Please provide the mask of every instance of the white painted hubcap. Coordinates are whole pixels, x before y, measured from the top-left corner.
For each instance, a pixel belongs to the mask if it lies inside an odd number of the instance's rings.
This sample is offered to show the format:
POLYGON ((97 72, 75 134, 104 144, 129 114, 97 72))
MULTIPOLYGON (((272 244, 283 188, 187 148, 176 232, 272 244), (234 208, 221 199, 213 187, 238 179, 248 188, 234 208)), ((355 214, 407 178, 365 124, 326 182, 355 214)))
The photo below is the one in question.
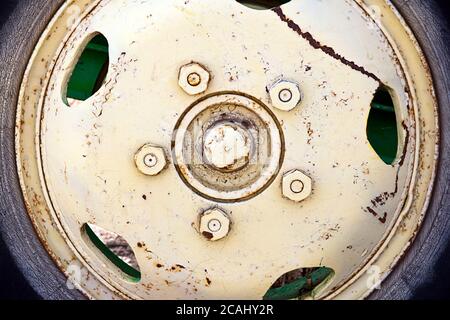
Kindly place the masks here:
POLYGON ((133 1, 125 0, 67 0, 42 35, 24 77, 17 113, 17 160, 24 197, 33 222, 48 251, 69 277, 77 267, 81 275, 73 280, 78 288, 92 298, 193 299, 261 298, 279 276, 296 268, 332 267, 336 275, 316 293, 316 298, 364 298, 373 288, 369 271, 376 265, 379 277, 385 277, 413 238, 422 219, 434 175, 437 136, 436 111, 432 84, 420 49, 393 7, 386 0, 340 1, 294 0, 275 10, 253 10, 234 1, 200 0, 133 1), (109 42, 109 69, 103 85, 93 96, 70 107, 63 103, 67 82, 86 43, 100 32, 109 42), (367 122, 374 93, 383 85, 393 92, 398 123, 399 149, 393 165, 384 164, 367 140, 367 122), (133 282, 113 265, 89 242, 82 230, 87 222, 121 235, 133 249, 142 275, 139 282, 133 282), (199 215, 212 209, 221 221, 200 221, 199 215), (202 229, 218 237, 219 241, 207 241, 201 233, 202 229), (289 180, 288 172, 309 178, 289 180), (287 80, 275 91, 271 85, 287 80), (144 150, 157 149, 157 157, 144 150), (373 5, 383 14, 374 16, 373 5), (294 201, 307 190, 308 196, 294 201), (289 200, 281 190, 291 193, 289 200))

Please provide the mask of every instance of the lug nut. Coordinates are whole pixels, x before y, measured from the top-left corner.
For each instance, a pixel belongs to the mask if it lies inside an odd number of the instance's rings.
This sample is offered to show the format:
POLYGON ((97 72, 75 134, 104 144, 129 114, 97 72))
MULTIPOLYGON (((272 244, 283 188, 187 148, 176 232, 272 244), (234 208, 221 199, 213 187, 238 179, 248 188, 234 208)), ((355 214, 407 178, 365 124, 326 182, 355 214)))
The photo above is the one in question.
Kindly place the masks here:
POLYGON ((135 162, 137 167, 140 172, 146 175, 153 176, 157 175, 165 169, 167 162, 165 152, 163 148, 149 144, 146 144, 138 150, 138 151, 135 155, 135 162))
POLYGON ((294 109, 300 103, 301 99, 301 94, 299 86, 295 83, 291 81, 285 80, 277 80, 269 89, 269 93, 273 107, 283 111, 290 111, 294 109))
POLYGON ((205 67, 198 63, 191 63, 181 67, 179 73, 179 85, 187 94, 191 95, 195 95, 200 94, 206 91, 208 87, 210 80, 210 75, 205 67))
POLYGON ((200 217, 200 233, 208 240, 212 241, 216 241, 221 239, 225 237, 229 232, 231 223, 229 218, 226 213, 222 210, 218 208, 214 208, 205 211, 200 217))
POLYGON ((283 196, 290 200, 297 202, 300 202, 304 200, 309 197, 312 191, 312 182, 311 178, 307 176, 299 170, 293 170, 284 174, 282 181, 282 188, 283 196))

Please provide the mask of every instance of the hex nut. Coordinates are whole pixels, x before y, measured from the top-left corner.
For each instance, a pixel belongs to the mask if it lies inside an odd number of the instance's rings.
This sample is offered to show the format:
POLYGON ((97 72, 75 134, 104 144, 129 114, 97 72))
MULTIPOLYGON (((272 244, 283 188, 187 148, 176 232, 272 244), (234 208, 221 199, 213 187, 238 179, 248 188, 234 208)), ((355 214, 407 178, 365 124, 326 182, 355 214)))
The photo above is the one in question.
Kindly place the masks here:
POLYGON ((297 202, 300 202, 304 200, 309 197, 312 191, 312 179, 299 170, 295 169, 284 174, 282 181, 282 188, 283 196, 290 200, 297 202))
POLYGON ((219 170, 223 170, 236 171, 242 168, 248 164, 251 151, 251 139, 243 129, 230 123, 221 123, 206 131, 204 138, 204 155, 208 163, 219 170))
POLYGON ((193 62, 188 64, 181 67, 179 73, 179 85, 187 94, 191 95, 195 95, 200 94, 206 91, 208 87, 210 80, 210 75, 208 71, 205 67, 198 63, 193 62))
POLYGON ((137 167, 140 172, 146 175, 153 176, 157 175, 165 169, 167 165, 167 161, 165 152, 162 147, 156 146, 150 144, 146 144, 138 150, 138 151, 135 155, 135 162, 137 167))
POLYGON ((216 241, 226 237, 229 232, 231 223, 229 218, 226 213, 222 210, 218 208, 215 208, 204 211, 200 217, 200 226, 199 231, 207 240, 212 241, 216 241))
POLYGON ((301 101, 302 97, 299 85, 291 81, 285 80, 277 80, 269 89, 269 93, 270 97, 273 107, 283 111, 290 111, 294 109, 301 101))

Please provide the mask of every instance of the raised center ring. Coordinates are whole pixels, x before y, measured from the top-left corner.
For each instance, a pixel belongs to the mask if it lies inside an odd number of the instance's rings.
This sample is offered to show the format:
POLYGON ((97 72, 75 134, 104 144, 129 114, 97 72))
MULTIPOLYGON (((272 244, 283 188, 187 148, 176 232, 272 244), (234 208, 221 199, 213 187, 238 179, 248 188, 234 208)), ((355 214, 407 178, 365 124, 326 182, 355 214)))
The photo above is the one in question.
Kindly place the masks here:
POLYGON ((200 99, 188 108, 181 116, 175 128, 172 146, 173 155, 178 173, 187 186, 204 198, 220 202, 233 202, 246 200, 252 198, 264 190, 272 183, 279 171, 284 157, 284 137, 280 124, 270 109, 257 99, 247 95, 234 92, 220 92, 200 99))

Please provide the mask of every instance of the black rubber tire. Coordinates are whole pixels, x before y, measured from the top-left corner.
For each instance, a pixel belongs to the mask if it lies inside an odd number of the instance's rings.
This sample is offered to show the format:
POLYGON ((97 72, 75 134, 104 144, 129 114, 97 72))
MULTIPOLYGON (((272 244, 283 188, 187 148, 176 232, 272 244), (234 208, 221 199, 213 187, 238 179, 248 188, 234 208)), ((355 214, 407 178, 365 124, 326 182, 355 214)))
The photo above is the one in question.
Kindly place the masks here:
POLYGON ((450 196, 449 192, 450 180, 450 42, 450 28, 444 5, 438 1, 408 0, 394 0, 395 5, 413 31, 421 46, 426 56, 431 69, 439 103, 440 123, 440 157, 436 180, 429 208, 424 222, 417 237, 405 255, 381 286, 381 290, 374 292, 370 298, 379 299, 443 298, 432 294, 433 290, 440 293, 446 292, 446 298, 450 297, 450 293, 448 273, 448 263, 450 255, 450 196), (447 286, 446 291, 442 286, 447 286))
MULTIPOLYGON (((0 234, 16 264, 32 288, 44 299, 84 299, 83 295, 75 290, 69 290, 66 285, 66 279, 47 254, 36 235, 25 209, 17 175, 14 144, 15 112, 19 88, 25 67, 42 31, 63 0, 19 0, 6 22, 0 26, 0 184, 1 191, 0 202, 0 234)), ((438 175, 431 204, 422 228, 410 249, 391 274, 382 284, 381 289, 372 294, 371 299, 409 299, 429 285, 436 285, 437 279, 430 278, 430 274, 435 274, 438 278, 439 261, 450 248, 450 198, 449 194, 450 174, 450 73, 450 55, 449 50, 450 34, 445 15, 440 11, 437 1, 407 0, 392 0, 400 11, 415 33, 424 50, 432 70, 440 105, 441 129, 441 154, 438 175)))
POLYGON ((84 299, 83 295, 78 290, 69 290, 66 284, 67 279, 54 263, 42 245, 37 236, 25 209, 16 169, 14 140, 15 128, 15 111, 21 79, 32 52, 42 32, 55 12, 61 6, 62 0, 19 0, 5 23, 1 26, 0 35, 0 134, 0 186, 1 190, 0 203, 0 234, 16 264, 30 285, 42 299, 84 299))

